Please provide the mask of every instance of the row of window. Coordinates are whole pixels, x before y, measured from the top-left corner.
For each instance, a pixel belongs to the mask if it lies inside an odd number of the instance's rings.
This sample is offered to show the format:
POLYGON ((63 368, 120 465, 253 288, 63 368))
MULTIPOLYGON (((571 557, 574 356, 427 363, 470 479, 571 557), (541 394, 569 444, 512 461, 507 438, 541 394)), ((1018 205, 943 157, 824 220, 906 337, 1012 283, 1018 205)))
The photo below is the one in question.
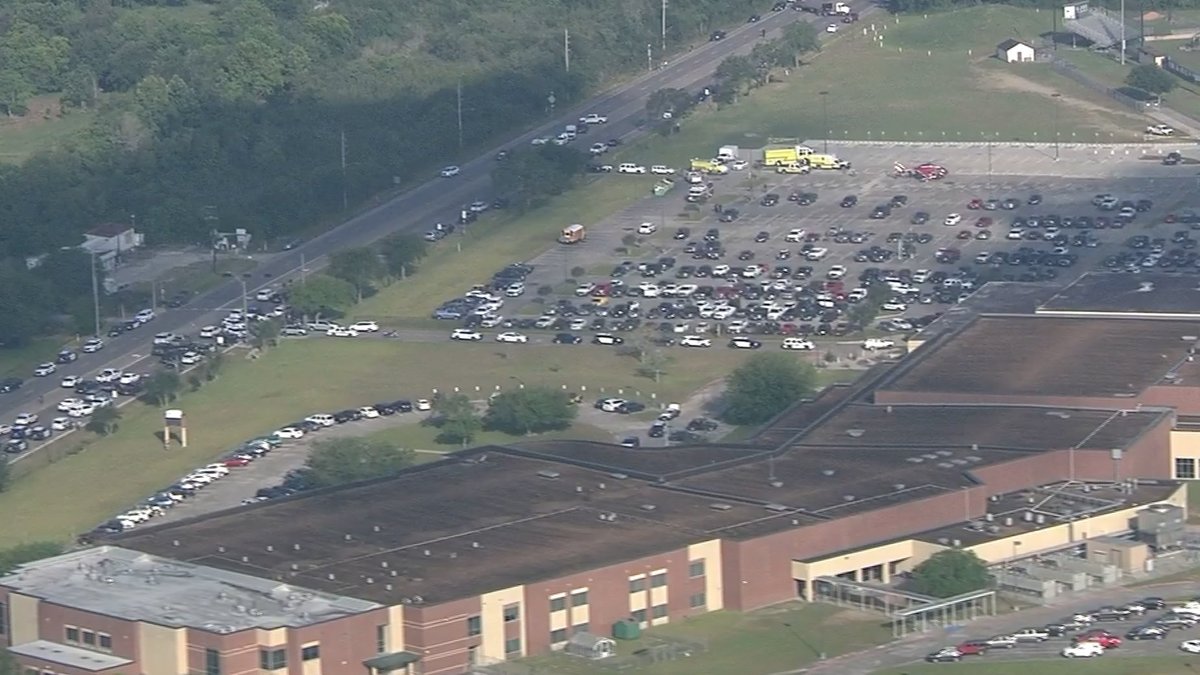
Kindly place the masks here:
MULTIPOLYGON (((647 579, 644 575, 640 575, 629 579, 629 593, 644 592, 647 587, 647 579)), ((690 561, 688 569, 689 578, 705 577, 705 560, 690 561)), ((667 575, 666 571, 660 571, 654 573, 649 576, 649 588, 658 588, 667 586, 667 575)))
MULTIPOLYGON (((552 644, 558 644, 566 642, 568 638, 568 629, 564 628, 551 631, 550 635, 552 644)), ((584 622, 571 627, 570 634, 576 634, 589 631, 590 623, 584 622)))
POLYGON ((109 634, 81 628, 73 626, 65 626, 65 643, 75 645, 107 652, 112 652, 112 638, 109 634))
MULTIPOLYGON (((279 648, 275 649, 260 649, 260 665, 263 670, 273 670, 282 669, 287 667, 287 652, 285 648, 279 648)), ((302 661, 308 661, 315 660, 320 658, 320 652, 319 645, 310 645, 301 648, 301 657, 302 661)))
POLYGON ((1193 458, 1175 458, 1175 477, 1178 479, 1193 479, 1197 478, 1197 473, 1196 460, 1193 458))
MULTIPOLYGON (((570 603, 572 607, 580 607, 588 604, 588 592, 585 590, 570 593, 570 603)), ((564 611, 567 605, 567 597, 566 594, 550 598, 550 608, 551 612, 564 611)))

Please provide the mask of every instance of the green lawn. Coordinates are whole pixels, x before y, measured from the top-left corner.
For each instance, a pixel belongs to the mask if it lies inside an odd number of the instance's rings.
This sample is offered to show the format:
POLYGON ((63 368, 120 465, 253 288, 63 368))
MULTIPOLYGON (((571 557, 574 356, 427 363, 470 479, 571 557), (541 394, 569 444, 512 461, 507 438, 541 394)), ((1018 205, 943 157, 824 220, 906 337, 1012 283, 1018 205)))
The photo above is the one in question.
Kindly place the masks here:
MULTIPOLYGON (((877 617, 825 605, 807 605, 795 603, 751 613, 716 612, 650 629, 637 641, 617 641, 618 659, 624 659, 635 651, 664 640, 679 640, 707 646, 703 651, 676 661, 635 666, 628 671, 648 675, 694 675, 698 673, 761 675, 794 670, 817 661, 822 654, 829 657, 878 645, 890 640, 890 630, 882 625, 877 617)), ((516 663, 530 667, 530 673, 562 675, 597 675, 614 672, 613 664, 598 666, 564 655, 524 659, 516 663)))
POLYGON ((926 673, 966 673, 972 675, 1026 675, 1030 673, 1053 673, 1057 675, 1192 675, 1200 665, 1200 657, 1181 655, 1135 658, 1116 656, 1097 659, 1071 660, 1061 658, 1050 660, 990 661, 986 658, 953 664, 916 664, 878 671, 877 675, 922 675, 926 673))
POLYGON ((14 376, 26 379, 31 378, 34 367, 40 362, 52 361, 63 344, 64 340, 58 337, 36 338, 23 347, 12 349, 0 349, 0 377, 14 376))
MULTIPOLYGON (((66 452, 81 443, 78 439, 55 449, 59 459, 22 478, 0 496, 0 547, 39 539, 64 539, 90 528, 104 518, 248 438, 263 434, 308 414, 395 399, 430 396, 433 388, 449 391, 457 386, 472 394, 479 385, 481 399, 497 386, 512 387, 518 384, 587 387, 587 397, 621 388, 650 403, 653 391, 661 401, 680 399, 733 369, 746 355, 732 350, 680 350, 659 385, 635 374, 636 362, 613 351, 589 347, 476 344, 421 344, 379 340, 364 341, 317 339, 288 341, 255 361, 244 360, 240 352, 230 355, 219 379, 172 405, 187 412, 191 447, 164 450, 154 435, 161 430, 161 411, 138 403, 124 408, 119 432, 109 437, 88 439, 79 452, 66 452)), ((583 429, 580 434, 588 438, 594 433, 583 429)))
MULTIPOLYGON (((0 162, 11 163, 20 163, 36 152, 47 149, 87 127, 93 119, 92 113, 75 110, 64 116, 45 119, 38 117, 40 106, 30 104, 32 109, 27 117, 8 120, 0 118, 0 162)), ((50 97, 39 97, 36 101, 50 97)))
MULTIPOLYGON (((383 430, 369 434, 371 438, 389 441, 406 448, 428 450, 418 456, 436 458, 436 453, 452 452, 459 447, 443 445, 434 440, 438 433, 437 427, 420 424, 414 421, 414 423, 383 430)), ((489 431, 481 432, 470 445, 475 446, 494 444, 502 445, 521 440, 542 440, 565 439, 613 442, 614 438, 612 433, 591 425, 578 423, 565 430, 534 435, 528 438, 517 437, 499 432, 489 431)))

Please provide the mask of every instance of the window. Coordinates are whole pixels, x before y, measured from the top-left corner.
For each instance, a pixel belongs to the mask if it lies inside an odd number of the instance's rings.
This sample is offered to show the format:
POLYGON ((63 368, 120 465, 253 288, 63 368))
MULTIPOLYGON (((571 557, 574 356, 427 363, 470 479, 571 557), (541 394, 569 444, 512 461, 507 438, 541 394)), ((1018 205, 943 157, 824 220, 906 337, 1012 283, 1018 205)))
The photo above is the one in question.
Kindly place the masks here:
POLYGON ((550 598, 550 612, 564 611, 566 607, 566 596, 561 596, 559 597, 550 598))
POLYGON ((657 588, 667 586, 667 576, 665 572, 660 572, 652 575, 650 579, 652 588, 657 588))
POLYGON ((555 644, 567 641, 567 631, 564 627, 564 629, 560 629, 551 631, 550 635, 551 643, 555 644))
POLYGON ((308 661, 315 660, 320 658, 320 649, 318 644, 314 644, 302 648, 301 653, 301 657, 303 661, 308 661))
POLYGON ((518 604, 512 604, 504 607, 503 612, 503 617, 505 622, 517 621, 520 616, 520 608, 518 604))
POLYGON ((580 607, 588 604, 588 591, 579 591, 571 594, 571 607, 580 607))
POLYGON ((519 654, 521 651, 521 641, 519 637, 506 640, 505 643, 505 654, 510 655, 519 654))
POLYGON ((667 616, 668 611, 668 607, 665 603, 652 607, 652 617, 655 619, 663 618, 667 616))
POLYGON ((634 610, 631 615, 634 620, 641 623, 646 621, 646 609, 634 610))
POLYGON ((0 603, 0 634, 7 634, 8 614, 8 608, 6 603, 0 603))
POLYGON ((65 629, 65 642, 77 644, 79 641, 79 629, 68 625, 65 629))
POLYGON ((96 644, 96 637, 94 632, 86 629, 81 631, 82 643, 86 645, 93 646, 96 644))
POLYGON ((689 577, 693 578, 700 577, 705 575, 705 560, 697 560, 689 562, 689 577))
POLYGON ((629 589, 630 593, 640 592, 645 590, 645 577, 637 577, 639 578, 630 579, 629 584, 629 589))
POLYGON ((205 649, 205 675, 221 675, 221 659, 220 654, 217 650, 211 649, 205 649))
POLYGON ((376 648, 378 654, 386 653, 388 650, 388 627, 385 623, 384 625, 378 625, 376 629, 376 648))
POLYGON ((581 633, 589 631, 589 623, 585 622, 576 625, 572 627, 573 633, 581 633))
POLYGON ((1175 461, 1175 477, 1179 479, 1196 479, 1196 460, 1192 458, 1177 458, 1175 461))
POLYGON ((689 606, 694 609, 699 608, 704 608, 706 605, 706 594, 702 592, 690 596, 689 602, 689 606))
POLYGON ((102 633, 98 633, 98 644, 101 650, 112 650, 112 639, 110 635, 102 633))
POLYGON ((481 626, 481 616, 472 616, 467 618, 467 632, 468 636, 473 636, 480 635, 482 631, 481 626))
POLYGON ((260 669, 269 671, 286 668, 286 649, 260 649, 260 669))

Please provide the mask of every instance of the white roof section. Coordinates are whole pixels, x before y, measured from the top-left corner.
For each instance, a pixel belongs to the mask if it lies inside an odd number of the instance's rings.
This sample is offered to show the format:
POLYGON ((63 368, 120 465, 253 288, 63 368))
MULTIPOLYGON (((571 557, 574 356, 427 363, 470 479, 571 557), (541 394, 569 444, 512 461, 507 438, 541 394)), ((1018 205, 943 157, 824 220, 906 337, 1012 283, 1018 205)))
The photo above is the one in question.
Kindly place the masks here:
POLYGON ((44 640, 37 640, 8 648, 11 653, 51 663, 89 671, 100 671, 132 664, 131 660, 113 655, 56 643, 44 640))
POLYGON ((127 620, 142 621, 170 627, 188 627, 224 634, 252 628, 298 627, 381 608, 380 604, 284 584, 267 579, 205 566, 171 560, 114 546, 99 546, 29 563, 0 578, 0 586, 50 602, 127 620))

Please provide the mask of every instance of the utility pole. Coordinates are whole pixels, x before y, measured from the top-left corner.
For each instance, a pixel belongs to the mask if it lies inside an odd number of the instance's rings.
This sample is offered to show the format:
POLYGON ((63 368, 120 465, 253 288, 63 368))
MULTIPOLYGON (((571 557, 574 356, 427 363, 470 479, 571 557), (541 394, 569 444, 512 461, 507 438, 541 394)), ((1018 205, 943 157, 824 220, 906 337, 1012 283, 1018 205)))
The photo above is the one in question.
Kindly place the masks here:
POLYGON ((1126 63, 1126 45, 1125 8, 1125 0, 1121 0, 1120 7, 1120 11, 1121 15, 1120 19, 1121 55, 1120 63, 1124 66, 1126 63))
POLYGON ((91 274, 92 292, 94 309, 95 337, 99 337, 101 333, 101 322, 98 278, 96 266, 96 256, 94 252, 90 252, 91 274))
POLYGON ((652 57, 652 44, 647 44, 646 52, 647 60, 647 64, 648 72, 653 72, 652 57))
POLYGON ((661 7, 661 51, 664 55, 666 52, 666 36, 667 24, 666 15, 668 0, 662 0, 661 7))
POLYGON ((564 41, 563 45, 564 59, 564 68, 566 72, 570 72, 570 42, 569 29, 564 28, 564 41))
POLYGON ((348 210, 347 166, 347 160, 346 135, 343 127, 340 133, 340 159, 342 178, 342 193, 343 211, 348 210))
POLYGON ((461 79, 456 86, 456 96, 457 104, 456 109, 458 137, 458 143, 460 150, 462 149, 464 144, 463 133, 463 117, 462 94, 462 90, 461 79))

